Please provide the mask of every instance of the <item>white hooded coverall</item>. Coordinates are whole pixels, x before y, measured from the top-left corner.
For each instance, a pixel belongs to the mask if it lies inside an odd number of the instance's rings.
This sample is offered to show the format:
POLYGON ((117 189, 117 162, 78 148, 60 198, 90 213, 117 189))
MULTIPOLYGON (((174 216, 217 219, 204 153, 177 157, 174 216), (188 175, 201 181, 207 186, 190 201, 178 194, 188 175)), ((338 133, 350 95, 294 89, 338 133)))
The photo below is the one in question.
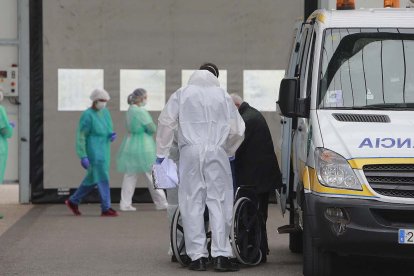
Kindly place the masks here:
POLYGON ((178 144, 180 155, 179 176, 180 180, 179 189, 179 206, 182 216, 185 238, 186 252, 193 261, 203 257, 208 257, 207 243, 205 234, 203 213, 206 205, 209 211, 209 219, 212 235, 211 253, 212 257, 222 256, 231 258, 232 252, 229 237, 232 219, 233 193, 232 178, 229 160, 229 156, 234 156, 237 149, 244 139, 245 124, 231 98, 219 85, 219 81, 213 74, 206 70, 197 70, 191 75, 188 85, 173 93, 160 115, 156 140, 157 144, 157 156, 162 158, 168 156, 170 148, 173 142, 174 130, 178 130, 178 144))

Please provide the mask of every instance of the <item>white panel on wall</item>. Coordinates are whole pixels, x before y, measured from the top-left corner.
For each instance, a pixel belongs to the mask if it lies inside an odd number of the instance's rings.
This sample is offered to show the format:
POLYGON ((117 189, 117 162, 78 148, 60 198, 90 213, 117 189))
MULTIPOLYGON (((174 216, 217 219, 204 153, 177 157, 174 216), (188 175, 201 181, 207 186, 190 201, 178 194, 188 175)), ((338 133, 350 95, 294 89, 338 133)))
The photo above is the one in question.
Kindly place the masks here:
POLYGON ((18 20, 17 19, 17 2, 19 1, 13 0, 1 0, 0 5, 1 3, 0 14, 0 39, 17 39, 18 20))
MULTIPOLYGON (((220 87, 227 91, 227 70, 219 70, 219 77, 220 87)), ((182 86, 188 85, 187 84, 189 79, 195 70, 182 70, 182 86)))
POLYGON ((276 111, 276 102, 278 98, 279 94, 279 89, 280 83, 283 78, 285 74, 285 70, 244 70, 243 77, 243 91, 244 100, 254 107, 260 111, 276 111))
POLYGON ((58 111, 82 111, 91 106, 91 101, 89 97, 92 91, 97 88, 104 88, 104 70, 100 69, 58 69, 58 111))
POLYGON ((166 70, 145 70, 125 69, 121 69, 120 72, 120 109, 125 112, 128 108, 127 98, 135 89, 140 88, 144 88, 147 92, 147 102, 146 109, 149 111, 161 111, 165 105, 165 101, 166 95, 165 96, 166 70))

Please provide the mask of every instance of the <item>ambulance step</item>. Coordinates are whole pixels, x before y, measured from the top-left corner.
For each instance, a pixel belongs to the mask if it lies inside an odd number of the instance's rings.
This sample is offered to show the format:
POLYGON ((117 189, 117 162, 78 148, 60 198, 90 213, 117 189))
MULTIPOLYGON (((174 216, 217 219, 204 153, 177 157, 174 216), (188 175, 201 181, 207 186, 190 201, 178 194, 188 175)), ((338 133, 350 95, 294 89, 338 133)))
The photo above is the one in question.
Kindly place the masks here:
POLYGON ((291 225, 285 225, 280 227, 279 226, 277 230, 279 234, 296 233, 300 231, 295 225, 289 224, 291 225))

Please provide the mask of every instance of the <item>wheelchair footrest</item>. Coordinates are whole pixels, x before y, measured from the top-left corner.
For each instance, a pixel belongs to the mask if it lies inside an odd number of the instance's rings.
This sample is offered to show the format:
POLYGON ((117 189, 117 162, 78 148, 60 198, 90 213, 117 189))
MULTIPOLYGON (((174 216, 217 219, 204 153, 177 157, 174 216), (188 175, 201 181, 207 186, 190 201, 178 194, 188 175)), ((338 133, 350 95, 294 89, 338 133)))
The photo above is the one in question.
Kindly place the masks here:
POLYGON ((291 224, 287 225, 285 225, 280 227, 279 226, 277 230, 279 234, 296 233, 300 232, 300 228, 299 230, 295 225, 291 224))

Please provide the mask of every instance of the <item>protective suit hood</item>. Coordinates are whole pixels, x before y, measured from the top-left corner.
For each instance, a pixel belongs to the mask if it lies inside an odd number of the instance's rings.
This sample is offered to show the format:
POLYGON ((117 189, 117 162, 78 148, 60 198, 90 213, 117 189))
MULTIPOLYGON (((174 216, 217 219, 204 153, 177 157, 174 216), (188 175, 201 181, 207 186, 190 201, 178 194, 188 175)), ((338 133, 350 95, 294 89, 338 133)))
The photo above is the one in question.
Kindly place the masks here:
POLYGON ((188 85, 202 86, 205 87, 220 87, 220 84, 218 78, 216 77, 210 72, 206 70, 196 70, 191 76, 188 82, 188 85))

